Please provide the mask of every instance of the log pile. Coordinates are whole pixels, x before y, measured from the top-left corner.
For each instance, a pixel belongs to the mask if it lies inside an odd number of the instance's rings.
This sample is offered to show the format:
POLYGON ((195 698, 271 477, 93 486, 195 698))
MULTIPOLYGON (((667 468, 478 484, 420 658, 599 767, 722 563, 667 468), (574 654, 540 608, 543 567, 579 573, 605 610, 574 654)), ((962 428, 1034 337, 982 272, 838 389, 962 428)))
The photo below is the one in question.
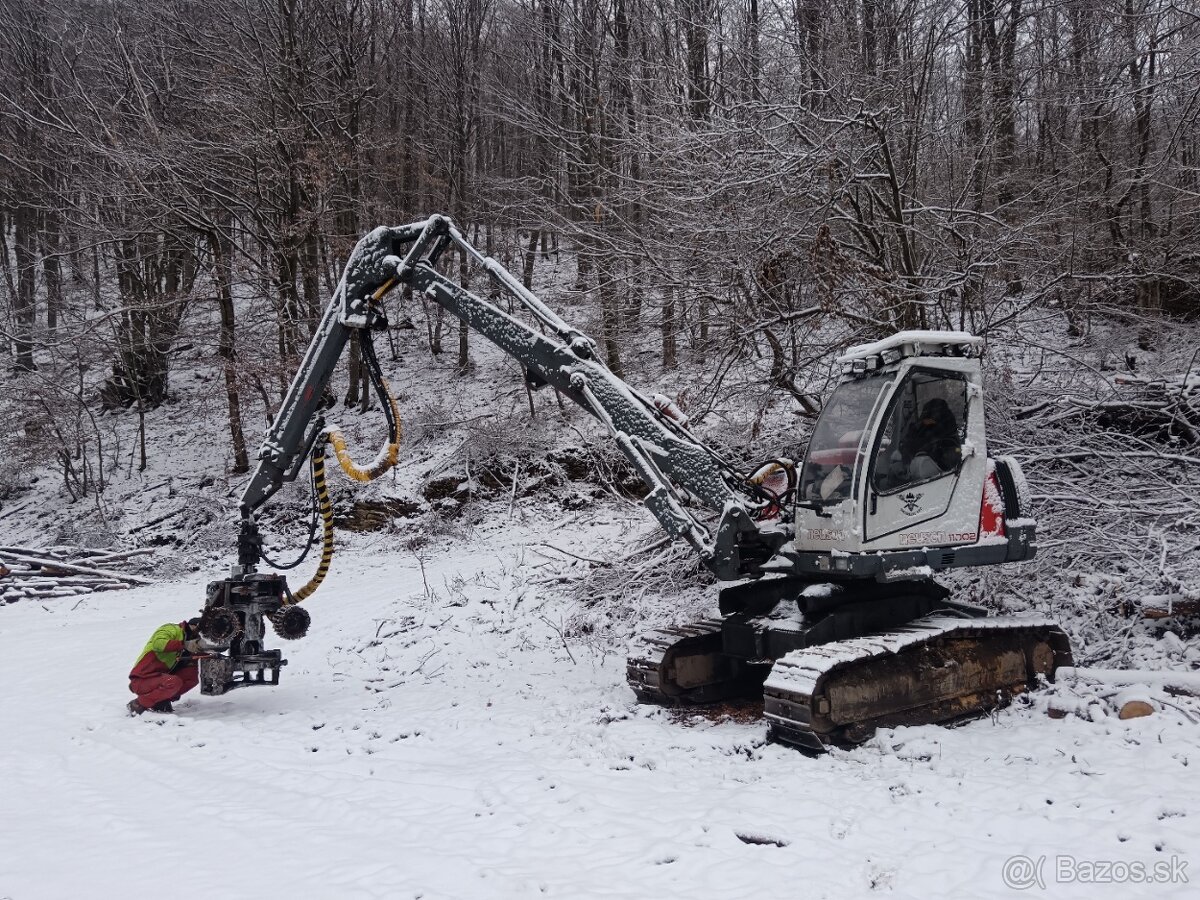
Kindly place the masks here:
POLYGON ((90 549, 58 546, 49 548, 0 547, 0 603, 13 603, 23 600, 53 600, 102 591, 152 584, 153 580, 122 570, 135 567, 140 558, 154 554, 151 548, 119 551, 90 549))
POLYGON ((1124 720, 1146 717, 1165 709, 1172 709, 1193 725, 1199 723, 1196 700, 1200 698, 1200 671, 1148 670, 1125 670, 1078 667, 1060 667, 1056 673, 1054 685, 1048 689, 1046 712, 1051 718, 1060 719, 1073 715, 1088 721, 1097 722, 1112 717, 1124 720))

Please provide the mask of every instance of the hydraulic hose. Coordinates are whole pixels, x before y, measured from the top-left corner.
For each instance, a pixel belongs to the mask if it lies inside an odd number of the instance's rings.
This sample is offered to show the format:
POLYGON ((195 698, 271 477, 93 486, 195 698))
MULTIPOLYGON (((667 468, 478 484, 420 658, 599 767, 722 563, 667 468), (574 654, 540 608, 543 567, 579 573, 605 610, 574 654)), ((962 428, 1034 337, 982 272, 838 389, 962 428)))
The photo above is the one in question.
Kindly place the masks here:
POLYGON ((363 331, 360 338, 363 359, 367 366, 370 379, 383 408, 388 425, 388 439, 374 461, 365 468, 357 466, 351 458, 341 431, 333 427, 319 438, 311 453, 313 487, 323 528, 321 561, 315 574, 308 582, 292 595, 297 603, 314 593, 326 577, 331 563, 334 547, 334 534, 332 508, 325 479, 325 455, 327 443, 332 446, 342 469, 348 477, 357 482, 364 483, 379 477, 395 465, 402 436, 402 426, 397 404, 381 371, 369 332, 363 331))
POLYGON ((296 603, 300 602, 316 591, 327 575, 332 559, 334 547, 334 536, 332 508, 325 479, 325 441, 320 441, 313 451, 311 457, 313 485, 323 529, 322 552, 321 560, 315 574, 309 581, 293 594, 296 603))
POLYGON ((388 426, 388 439, 373 462, 365 467, 358 466, 351 458, 342 432, 335 428, 328 431, 328 439, 333 448, 343 472, 352 480, 362 483, 369 482, 390 470, 396 463, 402 434, 399 411, 386 380, 382 375, 369 332, 364 331, 359 334, 363 359, 367 366, 371 382, 381 403, 388 426))

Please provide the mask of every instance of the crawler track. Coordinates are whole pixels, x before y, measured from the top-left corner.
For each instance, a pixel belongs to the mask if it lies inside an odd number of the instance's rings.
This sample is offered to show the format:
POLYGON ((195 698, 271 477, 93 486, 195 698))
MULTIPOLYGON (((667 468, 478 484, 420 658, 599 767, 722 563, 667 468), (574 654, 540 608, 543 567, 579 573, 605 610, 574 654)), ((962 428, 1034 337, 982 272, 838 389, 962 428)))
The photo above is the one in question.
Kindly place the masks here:
POLYGON ((761 680, 753 681, 748 666, 740 661, 722 653, 722 620, 718 617, 657 630, 642 637, 627 659, 627 680, 640 702, 663 705, 707 703, 728 699, 756 689, 761 680))
POLYGON ((1067 636, 1049 620, 1002 617, 971 619, 931 615, 890 631, 794 651, 778 660, 764 684, 764 711, 771 740, 819 752, 831 746, 850 746, 866 740, 877 727, 944 722, 978 714, 1005 704, 1014 695, 1034 685, 1039 675, 1052 676, 1057 667, 1072 664, 1067 636))

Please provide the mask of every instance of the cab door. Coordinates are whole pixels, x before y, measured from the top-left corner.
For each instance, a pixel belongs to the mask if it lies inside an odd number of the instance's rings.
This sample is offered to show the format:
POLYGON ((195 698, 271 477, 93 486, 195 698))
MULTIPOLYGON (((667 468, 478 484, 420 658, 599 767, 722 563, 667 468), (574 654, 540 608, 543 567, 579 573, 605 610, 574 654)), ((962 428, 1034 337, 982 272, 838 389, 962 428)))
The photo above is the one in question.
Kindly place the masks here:
POLYGON ((872 447, 864 499, 864 550, 906 549, 977 541, 980 490, 985 463, 981 391, 972 382, 972 372, 917 366, 909 370, 894 393, 872 447), (981 482, 972 495, 965 483, 981 482), (972 505, 963 501, 968 495, 975 497, 972 505))

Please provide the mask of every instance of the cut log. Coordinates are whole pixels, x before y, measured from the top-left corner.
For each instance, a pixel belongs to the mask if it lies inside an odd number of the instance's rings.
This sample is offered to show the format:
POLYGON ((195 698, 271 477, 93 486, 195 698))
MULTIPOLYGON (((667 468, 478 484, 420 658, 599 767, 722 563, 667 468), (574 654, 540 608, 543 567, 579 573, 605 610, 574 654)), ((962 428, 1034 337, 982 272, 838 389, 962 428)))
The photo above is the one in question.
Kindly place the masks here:
POLYGON ((1144 598, 1142 602, 1142 612, 1144 617, 1152 619, 1160 619, 1175 616, 1186 616, 1193 617, 1200 616, 1200 600, 1177 595, 1164 597, 1160 596, 1144 598))
POLYGON ((1155 711, 1153 706, 1148 702, 1144 700, 1130 700, 1121 705, 1118 716, 1122 720, 1144 717, 1152 715, 1155 711))
POLYGON ((115 552, 104 552, 89 554, 86 562, 101 565, 107 565, 114 562, 122 562, 140 556, 152 555, 156 552, 154 548, 139 548, 130 550, 115 552))
POLYGON ((13 546, 0 546, 0 553, 5 553, 31 555, 45 557, 56 556, 53 550, 42 548, 23 547, 13 546))

